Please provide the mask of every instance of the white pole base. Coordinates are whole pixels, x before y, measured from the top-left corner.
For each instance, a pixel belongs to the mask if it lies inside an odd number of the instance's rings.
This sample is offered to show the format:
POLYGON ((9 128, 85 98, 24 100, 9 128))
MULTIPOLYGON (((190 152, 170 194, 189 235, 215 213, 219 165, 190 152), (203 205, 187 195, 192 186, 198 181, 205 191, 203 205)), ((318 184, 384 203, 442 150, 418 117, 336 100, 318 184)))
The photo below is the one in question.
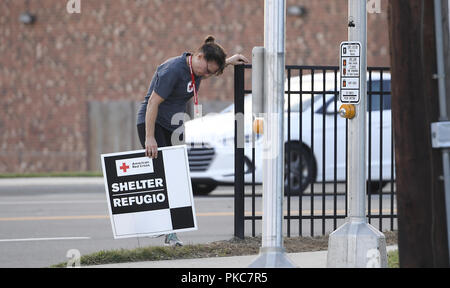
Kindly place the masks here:
POLYGON ((327 268, 387 268, 387 261, 386 242, 384 234, 374 227, 366 222, 364 217, 361 219, 351 219, 329 235, 327 262, 327 268))
POLYGON ((275 247, 260 247, 260 253, 258 257, 249 265, 249 268, 296 268, 296 266, 288 257, 285 252, 283 248, 275 247))

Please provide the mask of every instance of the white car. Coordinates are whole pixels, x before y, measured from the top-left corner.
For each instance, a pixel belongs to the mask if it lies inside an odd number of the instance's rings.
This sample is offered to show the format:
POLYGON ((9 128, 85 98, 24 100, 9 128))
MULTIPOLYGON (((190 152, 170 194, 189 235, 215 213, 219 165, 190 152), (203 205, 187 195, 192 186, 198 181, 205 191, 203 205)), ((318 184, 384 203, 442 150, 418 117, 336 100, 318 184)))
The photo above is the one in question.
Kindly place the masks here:
MULTIPOLYGON (((336 140, 334 130, 336 110, 342 105, 339 100, 335 103, 335 91, 335 83, 340 83, 339 75, 331 72, 325 74, 321 73, 314 74, 313 84, 311 75, 303 75, 302 80, 302 91, 314 91, 314 101, 310 101, 312 94, 303 94, 300 102, 300 77, 292 77, 290 83, 290 118, 288 114, 288 94, 285 94, 285 115, 284 119, 285 137, 285 182, 286 188, 288 183, 287 174, 289 169, 290 185, 290 193, 297 194, 306 189, 311 182, 335 181, 335 154, 334 146, 336 141, 336 181, 345 181, 346 149, 345 143, 346 120, 337 115, 336 140), (288 117, 290 120, 290 133, 288 136, 288 117), (287 167, 288 163, 288 155, 290 155, 290 169, 287 167), (300 128, 300 114, 302 119, 300 128)), ((234 184, 234 105, 232 104, 220 113, 207 115, 184 123, 192 183, 195 194, 207 194, 216 188, 220 184, 234 184)), ((384 71, 382 76, 384 93, 380 93, 380 87, 381 81, 380 72, 372 72, 371 91, 376 92, 372 94, 371 105, 367 99, 367 106, 371 108, 370 122, 372 127, 371 132, 371 178, 375 187, 379 183, 380 175, 380 130, 382 137, 382 180, 391 180, 391 142, 392 136, 391 127, 390 74, 384 71), (383 94, 382 121, 382 129, 380 119, 380 94, 383 94)), ((255 146, 255 166, 252 165, 252 118, 251 95, 245 95, 245 129, 245 183, 252 183, 252 169, 255 169, 255 183, 262 184, 262 157, 263 139, 262 135, 256 137, 255 146)), ((367 125, 369 125, 369 113, 367 113, 367 125)), ((289 85, 286 81, 286 92, 289 85)))

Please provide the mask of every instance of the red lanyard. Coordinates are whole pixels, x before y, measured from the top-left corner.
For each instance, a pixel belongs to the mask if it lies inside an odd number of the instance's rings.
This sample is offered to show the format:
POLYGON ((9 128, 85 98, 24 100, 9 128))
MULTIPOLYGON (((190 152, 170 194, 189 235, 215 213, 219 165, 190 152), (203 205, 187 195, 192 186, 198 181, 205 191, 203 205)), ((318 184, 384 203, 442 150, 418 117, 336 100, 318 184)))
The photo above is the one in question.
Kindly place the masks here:
POLYGON ((191 77, 191 82, 193 87, 194 93, 194 104, 195 110, 194 108, 195 115, 197 115, 199 114, 198 107, 198 95, 195 82, 195 79, 192 66, 192 55, 190 55, 189 58, 189 62, 191 77))

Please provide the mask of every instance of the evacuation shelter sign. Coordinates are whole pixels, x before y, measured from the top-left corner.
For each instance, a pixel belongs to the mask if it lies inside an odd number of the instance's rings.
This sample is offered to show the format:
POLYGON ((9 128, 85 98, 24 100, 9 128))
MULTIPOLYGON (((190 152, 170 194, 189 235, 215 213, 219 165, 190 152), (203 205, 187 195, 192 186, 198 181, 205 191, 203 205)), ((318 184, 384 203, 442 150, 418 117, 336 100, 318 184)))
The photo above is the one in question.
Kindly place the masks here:
POLYGON ((110 216, 114 238, 121 238, 158 235, 177 232, 197 230, 192 190, 186 145, 158 148, 158 156, 155 160, 145 156, 145 150, 131 151, 101 155, 103 172, 110 216))

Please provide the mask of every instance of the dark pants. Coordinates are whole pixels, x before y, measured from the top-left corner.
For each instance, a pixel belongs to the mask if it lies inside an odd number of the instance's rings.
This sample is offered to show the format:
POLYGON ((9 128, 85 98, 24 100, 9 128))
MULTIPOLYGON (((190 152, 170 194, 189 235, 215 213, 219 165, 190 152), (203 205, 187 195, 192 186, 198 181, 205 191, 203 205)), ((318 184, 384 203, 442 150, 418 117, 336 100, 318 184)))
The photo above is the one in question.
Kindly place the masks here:
MULTIPOLYGON (((184 134, 182 133, 172 132, 155 123, 155 129, 154 134, 158 147, 164 147, 171 146, 184 143, 184 134), (174 137, 175 141, 172 141, 172 134, 174 137)), ((142 123, 137 125, 137 129, 140 142, 143 148, 144 149, 145 149, 145 145, 146 133, 145 123, 142 123)))
MULTIPOLYGON (((182 144, 179 142, 184 142, 184 135, 185 134, 181 133, 172 132, 155 123, 155 129, 154 134, 158 147, 163 147, 172 146, 175 144, 182 144), (172 143, 172 134, 176 133, 176 137, 178 143, 172 143)), ((137 124, 137 129, 140 142, 144 150, 145 148, 145 144, 146 134, 145 123, 137 124)), ((168 237, 176 237, 176 233, 173 233, 166 235, 166 239, 165 241, 167 244, 168 237)))

